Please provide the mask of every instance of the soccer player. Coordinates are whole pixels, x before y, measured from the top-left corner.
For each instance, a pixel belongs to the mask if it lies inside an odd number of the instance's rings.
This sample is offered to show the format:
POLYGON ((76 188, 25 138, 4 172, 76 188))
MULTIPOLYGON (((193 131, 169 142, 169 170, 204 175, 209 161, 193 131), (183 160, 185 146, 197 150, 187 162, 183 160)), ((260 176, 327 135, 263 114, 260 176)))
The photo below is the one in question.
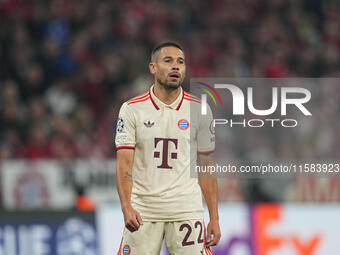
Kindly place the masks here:
POLYGON ((167 42, 156 46, 152 52, 149 68, 154 77, 154 82, 149 91, 126 102, 121 107, 118 120, 115 140, 117 151, 117 187, 124 216, 125 227, 118 255, 159 255, 164 238, 169 255, 191 255, 212 254, 210 247, 215 245, 219 242, 220 236, 217 201, 217 183, 216 178, 208 178, 199 175, 197 179, 190 176, 190 164, 211 165, 213 161, 211 153, 215 150, 214 134, 209 130, 212 117, 210 107, 207 115, 201 115, 199 111, 190 112, 190 108, 200 108, 200 100, 182 89, 181 85, 185 76, 185 57, 181 46, 175 43, 167 42), (202 192, 208 207, 210 218, 206 231, 203 218, 202 192))

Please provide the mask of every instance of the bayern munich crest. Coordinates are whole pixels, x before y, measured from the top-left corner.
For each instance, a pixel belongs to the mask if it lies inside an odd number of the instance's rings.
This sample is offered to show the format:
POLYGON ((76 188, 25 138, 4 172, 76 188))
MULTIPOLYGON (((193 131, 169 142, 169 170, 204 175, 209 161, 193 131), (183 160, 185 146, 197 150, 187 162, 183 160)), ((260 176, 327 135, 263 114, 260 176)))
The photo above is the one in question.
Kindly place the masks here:
POLYGON ((123 254, 125 255, 129 255, 131 251, 131 249, 129 245, 125 245, 123 248, 123 254))
POLYGON ((185 130, 189 128, 189 123, 186 119, 182 119, 178 121, 178 126, 181 130, 185 130))

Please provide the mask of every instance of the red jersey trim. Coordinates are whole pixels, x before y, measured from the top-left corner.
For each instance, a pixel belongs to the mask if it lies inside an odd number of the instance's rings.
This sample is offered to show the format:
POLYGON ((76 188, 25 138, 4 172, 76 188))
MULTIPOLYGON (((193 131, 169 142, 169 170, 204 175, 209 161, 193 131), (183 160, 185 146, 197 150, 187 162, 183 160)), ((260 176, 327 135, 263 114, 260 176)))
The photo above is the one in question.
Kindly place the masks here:
POLYGON ((128 102, 128 105, 136 103, 145 101, 149 99, 150 97, 150 95, 145 96, 147 97, 137 100, 133 100, 135 101, 128 102))
POLYGON ((129 102, 141 99, 145 97, 150 93, 148 92, 145 93, 140 95, 128 100, 127 102, 129 102))
POLYGON ((117 255, 120 255, 121 253, 121 249, 123 241, 123 239, 124 235, 123 234, 120 244, 119 249, 117 255))
MULTIPOLYGON (((153 93, 149 92, 151 101, 156 109, 159 110, 160 109, 153 99, 151 94, 153 93)), ((151 89, 150 88, 150 90, 151 90, 151 89)))
POLYGON ((208 248, 206 248, 204 244, 204 250, 205 248, 206 255, 214 255, 210 249, 210 247, 208 248))
POLYGON ((200 101, 201 100, 197 97, 187 92, 184 92, 185 96, 191 98, 191 99, 195 99, 200 101))
POLYGON ((189 98, 185 96, 184 99, 186 99, 186 100, 195 102, 201 104, 201 101, 199 101, 195 99, 189 98))
POLYGON ((182 92, 182 97, 180 101, 180 102, 176 108, 176 110, 179 110, 181 106, 184 99, 184 92, 182 92))
POLYGON ((199 154, 206 154, 214 152, 216 149, 215 148, 209 151, 198 151, 199 154))
MULTIPOLYGON (((158 110, 160 109, 158 105, 156 103, 152 97, 151 88, 149 94, 150 94, 150 98, 155 108, 158 110)), ((176 108, 176 110, 179 110, 182 104, 184 97, 184 92, 182 89, 182 97, 179 103, 176 108)))
POLYGON ((117 146, 116 148, 117 150, 122 149, 133 149, 134 151, 135 147, 136 146, 117 146))

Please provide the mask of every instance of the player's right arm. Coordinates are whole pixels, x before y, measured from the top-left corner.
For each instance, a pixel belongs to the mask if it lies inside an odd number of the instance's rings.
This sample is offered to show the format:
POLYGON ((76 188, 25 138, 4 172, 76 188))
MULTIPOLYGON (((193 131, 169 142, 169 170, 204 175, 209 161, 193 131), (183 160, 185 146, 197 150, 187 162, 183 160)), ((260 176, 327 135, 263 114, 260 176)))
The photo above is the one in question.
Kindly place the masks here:
POLYGON ((116 183, 120 199, 122 211, 124 215, 124 220, 126 228, 132 232, 133 232, 139 229, 140 225, 142 225, 142 219, 139 213, 132 207, 131 202, 131 196, 133 183, 132 178, 133 172, 132 174, 134 156, 135 148, 135 128, 136 128, 134 115, 133 114, 127 103, 124 103, 121 108, 119 114, 117 125, 115 141, 117 150, 117 160, 116 183))
POLYGON ((124 215, 124 220, 126 228, 132 232, 133 232, 139 229, 140 225, 142 225, 142 219, 139 213, 133 208, 131 204, 132 180, 132 170, 134 154, 134 150, 128 149, 121 149, 117 151, 117 162, 116 183, 121 203, 122 211, 124 215))

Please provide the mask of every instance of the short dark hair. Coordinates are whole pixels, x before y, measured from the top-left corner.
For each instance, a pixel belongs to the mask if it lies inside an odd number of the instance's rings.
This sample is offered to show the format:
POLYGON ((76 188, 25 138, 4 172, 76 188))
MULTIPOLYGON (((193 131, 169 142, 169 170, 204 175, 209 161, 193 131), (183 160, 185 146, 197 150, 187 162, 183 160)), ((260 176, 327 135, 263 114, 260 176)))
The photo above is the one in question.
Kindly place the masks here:
POLYGON ((151 61, 153 61, 155 54, 162 49, 162 48, 172 46, 170 47, 175 47, 183 51, 182 47, 177 43, 169 41, 168 42, 164 42, 157 45, 153 48, 151 55, 151 61))

